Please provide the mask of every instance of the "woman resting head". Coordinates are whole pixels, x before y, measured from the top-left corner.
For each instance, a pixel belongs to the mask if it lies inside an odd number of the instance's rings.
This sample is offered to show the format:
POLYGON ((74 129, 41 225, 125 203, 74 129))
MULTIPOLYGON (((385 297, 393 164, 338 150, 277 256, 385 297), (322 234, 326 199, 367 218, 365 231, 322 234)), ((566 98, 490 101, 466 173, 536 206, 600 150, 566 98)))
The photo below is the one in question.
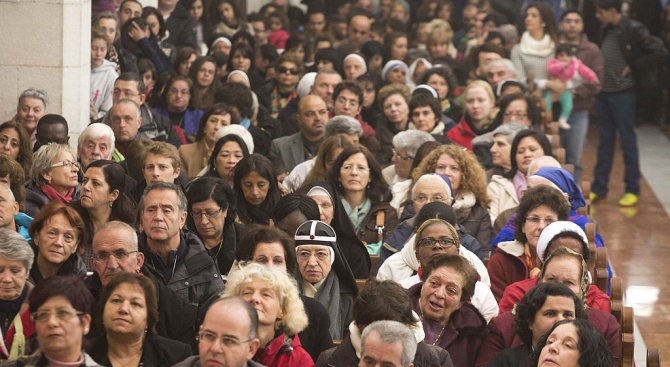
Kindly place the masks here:
POLYGON ((602 334, 586 320, 580 319, 559 321, 539 341, 532 357, 533 362, 532 366, 543 367, 554 366, 585 367, 610 367, 614 365, 613 356, 602 334))

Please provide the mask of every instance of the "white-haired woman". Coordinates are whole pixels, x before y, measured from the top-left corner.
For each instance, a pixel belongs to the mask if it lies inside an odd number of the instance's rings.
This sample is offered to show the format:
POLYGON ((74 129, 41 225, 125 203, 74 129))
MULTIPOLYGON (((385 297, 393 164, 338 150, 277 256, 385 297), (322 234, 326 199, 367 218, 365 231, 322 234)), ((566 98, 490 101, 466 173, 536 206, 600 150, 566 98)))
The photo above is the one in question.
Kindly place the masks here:
POLYGON ((77 161, 76 156, 70 147, 64 144, 49 143, 38 150, 33 157, 33 162, 30 174, 30 179, 26 184, 26 214, 34 217, 40 210, 43 206, 52 201, 57 201, 67 204, 79 198, 79 189, 78 174, 80 165, 77 161))
POLYGON ((258 362, 269 367, 285 366, 290 367, 315 366, 309 354, 302 348, 298 333, 308 326, 308 319, 304 306, 299 296, 296 282, 280 269, 272 268, 256 263, 250 263, 229 276, 226 290, 223 296, 240 296, 252 305, 258 312, 259 320, 258 335, 261 342, 261 347, 256 354, 253 359, 258 362))

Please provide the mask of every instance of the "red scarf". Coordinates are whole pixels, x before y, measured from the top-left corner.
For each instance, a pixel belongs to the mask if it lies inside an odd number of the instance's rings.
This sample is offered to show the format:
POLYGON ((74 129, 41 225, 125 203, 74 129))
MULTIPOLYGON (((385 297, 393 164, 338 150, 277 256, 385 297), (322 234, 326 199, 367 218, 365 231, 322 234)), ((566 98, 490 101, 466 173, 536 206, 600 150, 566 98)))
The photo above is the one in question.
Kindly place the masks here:
POLYGON ((59 193, 51 186, 47 184, 45 184, 40 187, 43 193, 52 201, 58 201, 63 203, 68 204, 73 200, 73 196, 75 191, 75 188, 70 189, 66 195, 64 196, 59 193))

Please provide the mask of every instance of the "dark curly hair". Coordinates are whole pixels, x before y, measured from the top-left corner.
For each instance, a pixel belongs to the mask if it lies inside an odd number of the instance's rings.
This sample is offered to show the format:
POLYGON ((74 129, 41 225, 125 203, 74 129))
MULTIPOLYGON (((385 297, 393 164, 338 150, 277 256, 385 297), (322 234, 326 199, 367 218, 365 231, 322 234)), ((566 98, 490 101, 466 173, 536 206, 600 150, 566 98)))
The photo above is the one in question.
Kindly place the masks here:
POLYGON ((512 179, 516 174, 519 168, 516 159, 516 153, 521 140, 527 137, 531 137, 535 139, 543 149, 544 155, 549 156, 553 155, 551 145, 546 135, 543 133, 532 130, 524 130, 517 133, 513 141, 510 152, 511 160, 511 169, 506 173, 504 175, 505 178, 512 179))
POLYGON ((298 274, 297 260, 294 240, 286 233, 274 227, 268 226, 249 226, 248 230, 237 247, 235 256, 238 263, 244 261, 252 261, 256 248, 259 243, 280 243, 284 250, 284 257, 287 273, 294 278, 298 274))
POLYGON ((578 363, 580 367, 609 367, 614 365, 613 356, 607 343, 602 334, 592 325, 587 320, 581 319, 575 319, 573 320, 563 320, 558 322, 539 340, 532 357, 532 365, 536 365, 539 361, 542 350, 546 346, 548 338, 555 329, 560 326, 566 324, 573 324, 577 331, 579 356, 578 363))
POLYGON ((445 79, 448 86, 447 98, 453 97, 453 93, 457 90, 458 84, 455 76, 450 68, 446 66, 432 68, 426 71, 422 76, 419 84, 426 84, 432 75, 438 75, 445 79))
POLYGON ((372 279, 366 282, 365 286, 356 298, 353 307, 353 319, 358 326, 366 326, 376 321, 385 320, 389 320, 396 321, 409 326, 414 325, 418 320, 414 315, 410 298, 405 289, 396 282, 390 280, 380 281, 372 279))
POLYGON ((574 303, 575 309, 574 317, 580 319, 587 319, 588 315, 582 301, 565 285, 554 281, 550 281, 539 284, 527 291, 521 300, 516 304, 514 309, 515 321, 515 331, 525 345, 532 346, 533 337, 533 333, 530 328, 530 324, 534 322, 536 315, 546 301, 549 296, 564 297, 571 299, 574 303))
POLYGON ((537 101, 534 96, 520 93, 514 93, 501 97, 499 103, 500 109, 494 120, 494 125, 499 126, 502 124, 506 110, 513 101, 520 100, 525 100, 527 104, 527 115, 532 127, 539 130, 541 125, 542 119, 541 112, 537 105, 537 101))
POLYGON ((442 267, 448 267, 453 269, 462 274, 465 280, 465 283, 463 287, 460 301, 463 303, 469 302, 475 291, 475 286, 479 276, 476 270, 470 262, 462 256, 454 254, 440 254, 435 256, 424 266, 421 278, 422 282, 425 282, 434 271, 442 267))
POLYGON ((347 159, 355 154, 360 153, 364 155, 368 163, 370 175, 370 181, 365 193, 367 198, 374 204, 384 201, 390 201, 392 197, 392 193, 387 183, 383 178, 380 166, 373 154, 369 150, 363 146, 352 146, 344 149, 334 162, 329 175, 329 179, 337 188, 339 194, 344 196, 344 189, 340 182, 340 171, 343 164, 347 159))
POLYGON ((570 213, 570 205, 560 191, 553 187, 545 185, 540 185, 526 190, 520 201, 517 211, 517 215, 514 221, 515 228, 514 233, 514 239, 522 243, 527 243, 527 236, 523 232, 523 228, 526 222, 526 217, 530 211, 540 206, 545 205, 555 212, 559 221, 563 221, 568 220, 570 213))
POLYGON ((73 308, 77 311, 83 313, 79 317, 92 314, 95 303, 93 296, 84 283, 83 279, 75 276, 52 276, 38 283, 28 296, 29 308, 32 312, 38 311, 40 307, 50 299, 56 297, 62 297, 69 301, 73 308))
POLYGON ((232 113, 232 107, 230 104, 222 103, 216 103, 205 110, 203 115, 200 119, 198 129, 195 136, 195 141, 201 141, 204 137, 206 124, 208 119, 213 115, 221 115, 230 114, 231 118, 231 124, 239 124, 240 121, 236 119, 239 116, 233 116, 236 115, 232 113))

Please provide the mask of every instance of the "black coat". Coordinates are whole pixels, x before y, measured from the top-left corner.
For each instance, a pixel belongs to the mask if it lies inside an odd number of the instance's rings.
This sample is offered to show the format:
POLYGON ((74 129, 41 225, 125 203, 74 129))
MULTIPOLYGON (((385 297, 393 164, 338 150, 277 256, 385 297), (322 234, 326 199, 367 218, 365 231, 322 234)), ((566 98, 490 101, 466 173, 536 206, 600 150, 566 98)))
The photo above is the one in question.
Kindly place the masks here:
POLYGON ((486 365, 488 367, 530 367, 531 363, 530 359, 533 351, 526 345, 521 345, 513 348, 504 349, 493 357, 486 365))
MULTIPOLYGON (((191 356, 192 354, 190 346, 183 343, 158 336, 152 336, 150 335, 145 338, 142 351, 141 364, 148 367, 169 367, 191 356)), ((95 339, 87 351, 92 358, 102 366, 113 367, 107 355, 108 345, 106 337, 104 335, 95 339)))
POLYGON ((298 333, 303 349, 308 352, 313 360, 316 361, 319 355, 324 351, 333 347, 333 342, 329 333, 330 323, 330 318, 325 307, 315 299, 302 295, 301 297, 308 317, 309 323, 307 327, 302 332, 298 333))

